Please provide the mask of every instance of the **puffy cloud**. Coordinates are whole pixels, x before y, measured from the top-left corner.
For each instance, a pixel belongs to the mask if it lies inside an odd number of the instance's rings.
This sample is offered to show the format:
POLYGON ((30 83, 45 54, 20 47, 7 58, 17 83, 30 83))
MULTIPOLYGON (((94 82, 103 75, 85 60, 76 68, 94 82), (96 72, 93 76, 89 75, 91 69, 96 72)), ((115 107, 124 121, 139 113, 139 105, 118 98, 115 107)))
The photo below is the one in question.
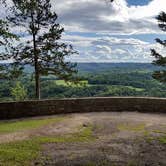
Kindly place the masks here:
POLYGON ((166 0, 152 0, 148 5, 144 6, 128 6, 125 0, 117 0, 113 4, 105 3, 105 0, 79 0, 81 1, 75 0, 58 0, 56 1, 52 1, 54 10, 56 10, 59 15, 59 21, 64 24, 65 28, 69 31, 99 32, 99 31, 104 32, 108 32, 112 34, 131 34, 136 33, 134 34, 147 33, 157 33, 161 32, 158 28, 154 17, 162 11, 166 11, 166 0))
POLYGON ((117 49, 114 50, 114 54, 124 55, 125 54, 129 51, 126 50, 117 48, 117 49))
MULTIPOLYGON (((69 42, 75 46, 75 48, 79 50, 79 55, 70 57, 68 60, 80 62, 151 62, 153 59, 150 54, 151 54, 150 49, 153 48, 157 49, 160 53, 164 54, 165 52, 163 47, 162 47, 158 44, 151 44, 151 43, 136 39, 132 38, 126 38, 128 39, 113 37, 103 37, 105 36, 97 37, 86 37, 74 36, 75 41, 73 41, 69 39, 71 37, 67 36, 68 42, 69 42), (80 40, 85 43, 87 44, 80 43, 80 40)), ((65 40, 66 42, 65 36, 63 40, 65 40)))

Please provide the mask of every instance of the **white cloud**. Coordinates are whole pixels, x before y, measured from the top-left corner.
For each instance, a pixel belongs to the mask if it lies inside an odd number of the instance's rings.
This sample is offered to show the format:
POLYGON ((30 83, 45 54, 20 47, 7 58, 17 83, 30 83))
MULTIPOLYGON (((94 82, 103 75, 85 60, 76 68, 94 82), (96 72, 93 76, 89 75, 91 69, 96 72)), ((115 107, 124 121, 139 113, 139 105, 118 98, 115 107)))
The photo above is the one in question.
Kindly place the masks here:
MULTIPOLYGON (((67 38, 74 47, 79 50, 79 54, 77 57, 73 56, 68 59, 68 60, 72 61, 83 62, 152 62, 153 58, 150 54, 151 54, 150 49, 153 48, 157 50, 162 54, 166 53, 163 47, 162 47, 158 44, 151 44, 151 43, 136 39, 132 38, 122 39, 123 38, 111 37, 103 37, 105 36, 97 37, 86 37, 74 36, 74 41, 70 40, 70 38, 68 34, 67 38), (87 44, 82 44, 85 42, 87 44)), ((71 38, 73 37, 72 35, 71 38)), ((65 36, 64 39, 65 41, 65 36)))
POLYGON ((127 53, 129 51, 125 51, 127 50, 117 48, 117 49, 114 50, 114 54, 116 54, 123 55, 127 53))
POLYGON ((157 33, 161 32, 158 28, 154 17, 162 11, 166 11, 166 0, 152 0, 148 5, 144 6, 128 6, 125 0, 117 0, 112 4, 105 3, 105 0, 67 0, 59 0, 57 1, 53 1, 53 6, 54 10, 56 10, 59 15, 59 19, 61 23, 65 26, 66 30, 70 31, 99 32, 108 32, 111 34, 128 34, 153 33, 157 33))

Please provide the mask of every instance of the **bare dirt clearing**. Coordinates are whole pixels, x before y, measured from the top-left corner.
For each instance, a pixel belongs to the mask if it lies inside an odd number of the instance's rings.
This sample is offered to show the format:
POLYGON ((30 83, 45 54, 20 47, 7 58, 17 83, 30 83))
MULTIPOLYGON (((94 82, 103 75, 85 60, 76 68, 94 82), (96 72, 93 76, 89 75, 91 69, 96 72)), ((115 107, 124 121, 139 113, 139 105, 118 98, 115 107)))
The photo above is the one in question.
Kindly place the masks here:
MULTIPOLYGON (((36 137, 59 137, 63 138, 64 135, 74 135, 68 139, 70 140, 64 139, 59 141, 49 142, 49 141, 42 144, 41 155, 36 160, 32 162, 32 165, 69 166, 138 166, 166 166, 166 114, 155 114, 123 112, 122 113, 116 112, 105 112, 101 113, 89 113, 77 114, 61 115, 64 119, 55 123, 51 123, 31 130, 25 130, 9 133, 0 133, 0 143, 10 142, 30 139, 36 137), (73 139, 75 133, 80 133, 84 129, 88 128, 90 126, 91 128, 91 137, 82 141, 82 139, 73 139)), ((53 117, 32 118, 36 120, 41 119, 56 118, 60 116, 51 116, 53 117)))

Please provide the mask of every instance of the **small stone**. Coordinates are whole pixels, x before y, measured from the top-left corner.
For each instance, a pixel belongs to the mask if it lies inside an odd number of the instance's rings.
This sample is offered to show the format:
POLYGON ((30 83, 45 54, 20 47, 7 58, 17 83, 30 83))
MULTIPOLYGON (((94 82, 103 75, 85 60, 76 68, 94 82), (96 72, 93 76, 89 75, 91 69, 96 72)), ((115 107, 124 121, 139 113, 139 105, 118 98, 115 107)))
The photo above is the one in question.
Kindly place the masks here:
POLYGON ((83 124, 83 127, 88 127, 88 124, 83 124))

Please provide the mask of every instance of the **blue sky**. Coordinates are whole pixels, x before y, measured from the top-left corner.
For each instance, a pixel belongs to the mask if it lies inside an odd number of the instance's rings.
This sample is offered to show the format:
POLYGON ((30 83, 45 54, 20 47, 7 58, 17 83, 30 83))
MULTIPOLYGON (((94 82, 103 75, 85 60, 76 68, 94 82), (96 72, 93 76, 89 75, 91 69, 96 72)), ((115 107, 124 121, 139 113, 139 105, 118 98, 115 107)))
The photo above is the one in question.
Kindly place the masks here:
MULTIPOLYGON (((79 55, 73 55, 66 60, 77 62, 150 62, 154 59, 150 55, 150 49, 153 48, 157 49, 161 53, 166 55, 166 50, 159 45, 155 43, 155 38, 166 39, 166 34, 159 29, 155 17, 162 11, 166 11, 166 0, 117 0, 113 3, 109 3, 108 0, 51 0, 53 9, 59 16, 57 21, 65 28, 65 33, 63 34, 62 41, 73 45, 75 49, 79 52, 79 55)), ((15 32, 24 34, 24 30, 20 27, 12 30, 15 32)), ((29 36, 24 36, 23 40, 29 39, 29 36)), ((4 9, 0 9, 0 14, 4 12, 4 9)))
POLYGON ((128 5, 132 6, 133 5, 146 5, 152 0, 127 0, 128 5))

